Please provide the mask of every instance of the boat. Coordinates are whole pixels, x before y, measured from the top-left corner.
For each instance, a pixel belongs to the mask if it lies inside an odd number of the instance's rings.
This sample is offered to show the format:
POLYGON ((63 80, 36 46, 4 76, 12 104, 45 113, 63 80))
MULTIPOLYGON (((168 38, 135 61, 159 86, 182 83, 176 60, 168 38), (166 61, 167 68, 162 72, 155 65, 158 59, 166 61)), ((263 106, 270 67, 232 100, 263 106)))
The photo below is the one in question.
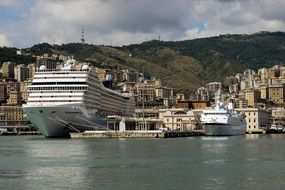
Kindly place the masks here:
POLYGON ((267 131, 267 133, 284 133, 284 130, 282 122, 280 119, 273 119, 272 123, 270 127, 267 131))
POLYGON ((110 75, 106 76, 106 80, 100 83, 96 69, 86 63, 79 63, 72 58, 69 58, 61 67, 54 69, 48 69, 44 64, 37 68, 31 85, 26 88, 29 94, 27 103, 23 105, 23 109, 31 123, 39 130, 41 134, 47 137, 70 137, 70 132, 81 132, 89 130, 106 130, 107 124, 107 116, 111 115, 126 116, 132 116, 135 112, 135 100, 133 94, 112 89, 112 83, 110 75))
POLYGON ((203 112, 201 115, 201 122, 203 126, 205 135, 212 136, 227 136, 240 135, 244 135, 246 132, 246 125, 245 116, 238 113, 231 107, 233 107, 232 103, 229 103, 228 107, 226 109, 222 102, 218 102, 215 107, 214 109, 209 109, 203 110, 203 112))
POLYGON ((6 132, 7 134, 7 128, 4 128, 0 127, 0 136, 5 134, 6 132))

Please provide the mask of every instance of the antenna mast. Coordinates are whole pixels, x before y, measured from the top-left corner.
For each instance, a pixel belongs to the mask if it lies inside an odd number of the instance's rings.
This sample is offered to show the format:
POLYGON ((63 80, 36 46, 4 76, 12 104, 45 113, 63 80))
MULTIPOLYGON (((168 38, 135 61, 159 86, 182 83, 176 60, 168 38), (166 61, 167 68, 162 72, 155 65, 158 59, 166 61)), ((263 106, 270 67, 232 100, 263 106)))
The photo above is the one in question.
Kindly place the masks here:
POLYGON ((84 34, 84 29, 82 24, 81 38, 82 45, 83 44, 85 43, 84 34))

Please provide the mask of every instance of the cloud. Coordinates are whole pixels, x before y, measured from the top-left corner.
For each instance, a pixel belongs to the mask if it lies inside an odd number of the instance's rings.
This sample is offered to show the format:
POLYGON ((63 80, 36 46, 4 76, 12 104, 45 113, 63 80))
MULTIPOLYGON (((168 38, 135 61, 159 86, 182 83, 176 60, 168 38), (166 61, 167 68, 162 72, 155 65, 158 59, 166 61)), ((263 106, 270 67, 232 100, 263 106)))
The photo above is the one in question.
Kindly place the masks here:
POLYGON ((194 36, 197 37, 205 37, 217 35, 222 34, 248 34, 257 32, 262 31, 283 31, 285 28, 285 20, 283 12, 285 6, 285 2, 281 0, 274 1, 274 2, 267 0, 231 0, 227 1, 225 0, 213 1, 208 0, 202 1, 195 5, 194 10, 193 16, 196 16, 196 19, 205 22, 205 30, 200 30, 196 28, 192 28, 188 29, 186 33, 188 37, 194 36))
POLYGON ((10 7, 15 7, 19 6, 19 1, 17 0, 0 0, 0 8, 3 7, 7 8, 10 7))
POLYGON ((11 46, 11 44, 8 39, 4 34, 0 34, 0 46, 2 47, 3 46, 7 46, 7 47, 11 46))
POLYGON ((11 16, 12 20, 4 20, 0 13, 0 24, 6 26, 0 32, 12 41, 14 46, 26 47, 39 42, 59 43, 75 42, 79 42, 81 37, 81 26, 84 25, 86 42, 90 43, 111 45, 136 43, 155 38, 160 34, 162 40, 179 40, 213 36, 221 34, 228 34, 243 33, 247 34, 262 31, 281 31, 285 29, 285 14, 283 14, 285 7, 285 2, 282 0, 276 0, 273 2, 270 0, 175 0, 85 0, 28 0, 24 1, 16 0, 0 0, 0 7, 17 7, 20 16, 16 17, 11 16))

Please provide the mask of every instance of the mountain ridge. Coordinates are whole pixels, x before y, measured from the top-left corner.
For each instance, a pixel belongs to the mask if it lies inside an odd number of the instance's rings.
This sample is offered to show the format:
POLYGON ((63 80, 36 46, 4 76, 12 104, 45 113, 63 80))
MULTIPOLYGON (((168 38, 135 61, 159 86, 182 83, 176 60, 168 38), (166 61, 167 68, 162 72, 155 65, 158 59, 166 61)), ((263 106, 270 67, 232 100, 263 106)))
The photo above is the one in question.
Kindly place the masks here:
MULTIPOLYGON (((277 64, 281 65, 285 64, 285 32, 261 32, 256 34, 244 35, 235 34, 231 35, 222 35, 213 37, 179 41, 162 41, 154 40, 146 42, 118 47, 77 43, 73 43, 58 45, 52 45, 45 43, 22 49, 24 51, 33 55, 41 55, 44 53, 51 53, 67 55, 72 55, 77 59, 82 61, 86 60, 90 62, 95 66, 113 68, 134 69, 145 73, 146 77, 152 76, 161 79, 164 85, 180 90, 189 90, 193 91, 211 81, 223 81, 225 77, 242 72, 246 69, 252 69, 256 70, 263 67, 269 68, 277 64)), ((3 56, 2 52, 3 48, 0 48, 0 61, 2 62, 10 56, 3 56)), ((19 57, 14 57, 16 63, 19 57)), ((24 59, 30 60, 31 56, 24 59)))

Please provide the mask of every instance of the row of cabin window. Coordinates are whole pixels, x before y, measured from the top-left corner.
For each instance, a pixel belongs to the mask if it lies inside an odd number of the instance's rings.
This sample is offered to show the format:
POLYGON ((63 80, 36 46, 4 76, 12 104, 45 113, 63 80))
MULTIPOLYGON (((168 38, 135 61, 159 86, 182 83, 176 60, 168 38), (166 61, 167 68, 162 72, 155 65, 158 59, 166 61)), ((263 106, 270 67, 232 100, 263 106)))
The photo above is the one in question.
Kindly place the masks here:
POLYGON ((88 87, 31 87, 30 86, 29 91, 35 91, 50 90, 87 90, 88 87))

